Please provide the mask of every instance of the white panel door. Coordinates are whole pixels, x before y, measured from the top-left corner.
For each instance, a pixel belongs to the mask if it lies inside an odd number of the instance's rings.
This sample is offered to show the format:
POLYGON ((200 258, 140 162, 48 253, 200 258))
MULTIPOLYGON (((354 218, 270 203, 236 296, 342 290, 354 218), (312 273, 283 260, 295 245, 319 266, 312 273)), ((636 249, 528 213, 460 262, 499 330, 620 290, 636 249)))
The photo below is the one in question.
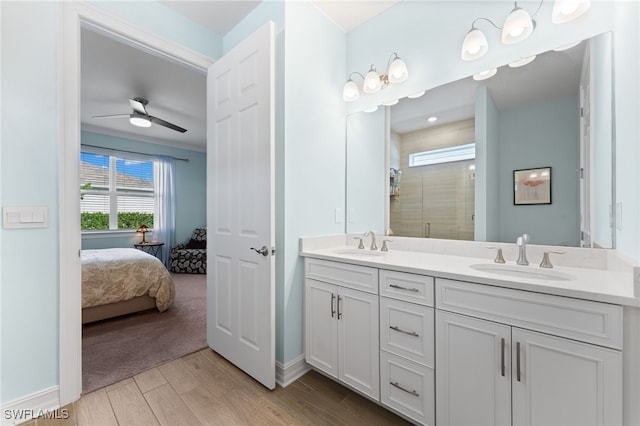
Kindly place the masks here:
POLYGON ((561 426, 606 425, 622 425, 622 352, 548 335, 513 328, 512 336, 513 364, 513 425, 520 425, 561 426))
POLYGON ((310 279, 306 279, 305 300, 305 358, 309 364, 338 379, 338 337, 337 306, 338 286, 310 279))
POLYGON ((223 57, 209 69, 207 80, 207 216, 208 238, 207 311, 207 336, 209 346, 270 389, 275 388, 275 274, 273 248, 275 239, 274 190, 274 81, 273 64, 274 48, 273 23, 269 22, 223 57))
POLYGON ((379 385, 379 307, 377 295, 340 287, 339 290, 337 303, 339 362, 339 379, 378 401, 380 392, 379 385))
POLYGON ((441 425, 475 426, 488 425, 511 425, 511 377, 510 350, 510 326, 436 310, 436 424, 441 425))

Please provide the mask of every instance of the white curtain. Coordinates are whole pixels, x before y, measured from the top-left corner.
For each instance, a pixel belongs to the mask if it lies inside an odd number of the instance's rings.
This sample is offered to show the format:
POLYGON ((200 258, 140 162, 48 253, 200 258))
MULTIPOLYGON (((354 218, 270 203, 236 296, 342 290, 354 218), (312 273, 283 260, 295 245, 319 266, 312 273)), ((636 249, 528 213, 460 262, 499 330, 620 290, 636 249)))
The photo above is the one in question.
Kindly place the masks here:
POLYGON ((175 171, 175 160, 173 157, 161 156, 154 156, 153 162, 154 166, 154 192, 155 196, 154 217, 154 239, 164 242, 161 259, 165 266, 169 267, 169 260, 170 250, 175 242, 175 171))

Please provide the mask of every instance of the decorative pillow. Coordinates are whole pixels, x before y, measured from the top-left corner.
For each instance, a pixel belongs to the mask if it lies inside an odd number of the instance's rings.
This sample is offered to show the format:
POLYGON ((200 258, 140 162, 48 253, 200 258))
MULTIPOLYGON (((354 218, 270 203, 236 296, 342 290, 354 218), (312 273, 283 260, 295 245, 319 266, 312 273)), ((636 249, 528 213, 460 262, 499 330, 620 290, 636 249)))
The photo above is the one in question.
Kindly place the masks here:
POLYGON ((206 249, 206 240, 198 240, 190 239, 190 241, 186 244, 185 248, 188 249, 206 249))

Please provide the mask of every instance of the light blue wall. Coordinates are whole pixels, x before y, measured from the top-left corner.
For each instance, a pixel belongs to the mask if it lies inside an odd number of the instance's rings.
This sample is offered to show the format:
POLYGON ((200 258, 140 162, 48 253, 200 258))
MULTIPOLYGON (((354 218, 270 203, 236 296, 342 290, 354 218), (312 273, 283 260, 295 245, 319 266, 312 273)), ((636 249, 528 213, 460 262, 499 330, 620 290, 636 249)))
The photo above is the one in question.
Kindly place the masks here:
POLYGON ((385 190, 388 186, 385 181, 385 176, 384 172, 386 159, 385 138, 385 108, 380 108, 376 111, 371 113, 360 113, 352 114, 347 117, 347 137, 346 156, 351 160, 347 170, 346 217, 346 229, 348 233, 363 233, 371 229, 382 236, 385 231, 385 198, 390 198, 385 190))
POLYGON ((546 243, 544 244, 579 246, 579 181, 577 171, 579 167, 579 109, 577 96, 499 111, 499 168, 500 242, 515 242, 516 236, 529 232, 532 244, 546 243), (552 167, 552 205, 513 205, 513 170, 535 168, 552 167), (521 225, 527 223, 526 229, 521 225))
POLYGON ((474 239, 480 241, 499 241, 500 227, 499 188, 499 134, 498 121, 499 113, 492 98, 488 92, 486 86, 481 86, 476 94, 475 121, 476 149, 475 196, 474 239))
MULTIPOLYGON (((0 2, 1 26, 1 140, 0 151, 2 179, 1 206, 48 206, 49 227, 41 229, 0 229, 2 268, 1 272, 0 343, 2 350, 0 362, 0 402, 5 403, 58 385, 59 345, 59 296, 59 239, 58 222, 58 135, 60 106, 58 72, 61 55, 59 48, 61 2, 0 2)), ((129 19, 170 39, 174 39, 205 54, 220 50, 220 41, 216 35, 194 24, 184 25, 184 19, 168 11, 146 15, 139 3, 125 2, 118 5, 105 6, 121 18, 129 19)))
MULTIPOLYGON (((90 132, 81 132, 81 143, 107 148, 124 150, 147 154, 165 155, 190 160, 187 162, 178 160, 175 162, 176 218, 175 238, 177 243, 188 241, 195 228, 206 226, 206 153, 197 152, 134 140, 111 136, 90 132)), ((130 247, 141 238, 138 234, 120 237, 102 238, 83 238, 82 249, 95 249, 117 247, 130 247)), ((168 246, 163 250, 170 250, 168 246)))

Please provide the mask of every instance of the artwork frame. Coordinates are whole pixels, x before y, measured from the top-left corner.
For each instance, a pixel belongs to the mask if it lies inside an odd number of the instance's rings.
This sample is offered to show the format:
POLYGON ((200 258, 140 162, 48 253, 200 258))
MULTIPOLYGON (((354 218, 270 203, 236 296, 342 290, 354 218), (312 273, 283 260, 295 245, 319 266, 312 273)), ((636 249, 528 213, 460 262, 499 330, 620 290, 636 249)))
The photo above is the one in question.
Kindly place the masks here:
POLYGON ((540 167, 538 168, 521 169, 513 171, 513 201, 514 205, 544 205, 552 204, 552 167, 540 167))

